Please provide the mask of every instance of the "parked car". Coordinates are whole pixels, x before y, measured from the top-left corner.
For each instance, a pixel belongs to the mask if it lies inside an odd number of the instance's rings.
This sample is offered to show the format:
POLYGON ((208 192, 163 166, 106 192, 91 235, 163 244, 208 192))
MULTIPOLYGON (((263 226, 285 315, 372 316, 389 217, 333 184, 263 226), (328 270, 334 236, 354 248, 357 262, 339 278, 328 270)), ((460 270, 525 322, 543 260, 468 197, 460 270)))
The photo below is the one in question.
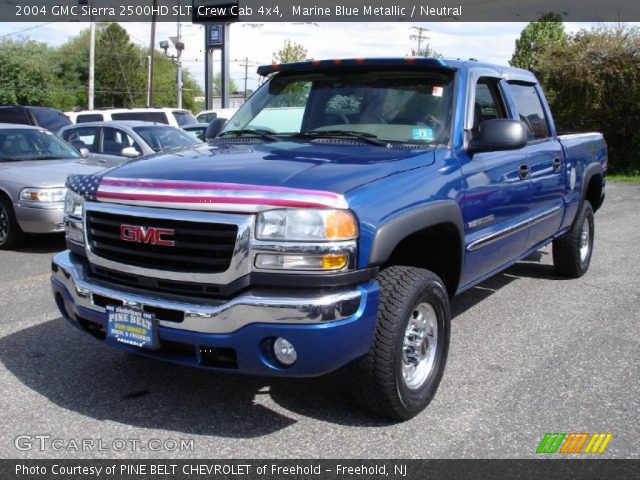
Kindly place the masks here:
MULTIPOLYGON (((170 153, 125 165, 98 176, 70 176, 68 186, 69 249, 53 259, 52 286, 61 314, 75 325, 113 346, 157 359, 219 371, 272 376, 311 377, 347 367, 353 398, 369 411, 398 420, 412 418, 433 399, 445 369, 451 329, 450 299, 552 242, 555 272, 570 278, 582 277, 589 268, 594 242, 594 214, 604 202, 607 148, 602 134, 559 135, 539 83, 531 72, 478 62, 427 58, 392 58, 310 62, 260 67, 258 73, 268 78, 213 141, 189 151, 188 160, 170 153), (281 107, 304 108, 301 122, 292 128, 292 117, 282 124, 272 110, 261 117, 262 111, 281 107)), ((483 325, 488 343, 495 325, 483 325)))
POLYGON ((96 165, 86 161, 78 151, 45 129, 31 126, 10 124, 0 124, 0 249, 9 249, 19 245, 24 233, 47 233, 64 231, 63 211, 65 192, 65 181, 69 173, 92 173, 102 170, 104 166, 96 165))
POLYGON ((86 110, 69 112, 65 112, 73 124, 92 122, 119 120, 131 120, 161 123, 177 127, 188 124, 196 123, 197 121, 189 110, 170 108, 109 108, 93 110, 86 110))
POLYGON ((69 143, 78 150, 86 149, 88 158, 95 161, 102 162, 109 166, 120 165, 132 159, 163 151, 196 145, 202 143, 196 137, 178 128, 158 123, 135 121, 112 121, 110 122, 90 122, 65 127, 58 132, 58 136, 69 143))
POLYGON ((185 131, 190 133, 201 141, 205 141, 205 137, 206 131, 208 127, 208 123, 196 123, 182 126, 181 128, 185 131))
POLYGON ((64 126, 71 124, 70 119, 66 117, 64 113, 53 108, 38 106, 0 105, 0 123, 20 124, 36 126, 39 126, 55 133, 64 126))
POLYGON ((224 118, 228 119, 232 117, 238 110, 238 108, 227 108, 223 109, 204 110, 198 113, 195 117, 197 122, 202 123, 208 123, 212 120, 216 118, 224 118))

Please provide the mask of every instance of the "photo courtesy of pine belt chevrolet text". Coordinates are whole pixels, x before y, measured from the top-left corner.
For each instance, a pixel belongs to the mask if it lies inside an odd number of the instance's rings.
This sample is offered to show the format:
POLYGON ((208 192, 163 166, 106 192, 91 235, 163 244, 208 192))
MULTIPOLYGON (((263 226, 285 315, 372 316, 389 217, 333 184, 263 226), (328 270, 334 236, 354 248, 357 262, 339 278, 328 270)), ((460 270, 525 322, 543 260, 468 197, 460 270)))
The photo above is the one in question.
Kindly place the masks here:
POLYGON ((257 72, 267 80, 227 122, 212 122, 216 136, 206 143, 151 155, 108 170, 68 176, 64 214, 67 250, 55 256, 51 265, 53 294, 60 312, 70 323, 109 345, 157 359, 217 371, 265 376, 313 377, 348 368, 351 396, 367 411, 401 421, 419 414, 432 401, 445 370, 451 329, 450 299, 552 242, 554 268, 559 275, 576 278, 587 273, 594 246, 594 214, 603 204, 608 157, 604 137, 598 133, 559 133, 538 80, 529 71, 469 61, 411 57, 314 61, 260 67, 257 72))

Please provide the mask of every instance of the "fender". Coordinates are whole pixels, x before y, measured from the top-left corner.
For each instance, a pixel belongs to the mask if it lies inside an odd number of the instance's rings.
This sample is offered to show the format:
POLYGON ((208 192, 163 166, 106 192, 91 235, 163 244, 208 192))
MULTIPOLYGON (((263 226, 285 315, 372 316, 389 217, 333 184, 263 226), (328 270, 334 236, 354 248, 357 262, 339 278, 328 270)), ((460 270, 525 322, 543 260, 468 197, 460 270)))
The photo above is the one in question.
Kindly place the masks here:
POLYGON ((461 269, 464 262, 464 225, 459 205, 454 200, 442 200, 419 206, 393 217, 383 224, 379 226, 374 237, 368 263, 370 267, 379 265, 388 260, 396 246, 406 237, 421 230, 443 223, 449 223, 455 226, 460 237, 461 259, 461 269))
MULTIPOLYGON (((604 177, 603 173, 603 169, 601 164, 596 162, 597 163, 590 163, 585 169, 583 175, 581 189, 581 200, 584 200, 586 198, 587 190, 589 183, 593 176, 598 174, 602 177, 604 177)), ((599 205, 593 205, 594 212, 601 206, 599 205)))

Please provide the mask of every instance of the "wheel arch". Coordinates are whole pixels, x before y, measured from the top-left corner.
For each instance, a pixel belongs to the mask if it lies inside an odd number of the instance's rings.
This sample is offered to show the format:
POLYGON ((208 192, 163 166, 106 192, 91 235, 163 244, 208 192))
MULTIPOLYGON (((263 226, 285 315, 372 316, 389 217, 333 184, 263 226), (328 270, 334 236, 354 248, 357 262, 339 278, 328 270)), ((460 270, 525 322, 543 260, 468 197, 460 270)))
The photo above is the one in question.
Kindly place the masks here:
POLYGON ((585 168, 581 189, 581 196, 582 200, 589 200, 595 213, 598 210, 602 204, 602 191, 603 169, 599 163, 593 163, 585 168))
POLYGON ((452 201, 440 201, 417 207, 390 219, 379 227, 376 232, 369 257, 369 265, 384 268, 394 265, 413 266, 430 270, 441 277, 451 297, 455 294, 460 280, 464 258, 464 230, 461 210, 458 204, 452 201))

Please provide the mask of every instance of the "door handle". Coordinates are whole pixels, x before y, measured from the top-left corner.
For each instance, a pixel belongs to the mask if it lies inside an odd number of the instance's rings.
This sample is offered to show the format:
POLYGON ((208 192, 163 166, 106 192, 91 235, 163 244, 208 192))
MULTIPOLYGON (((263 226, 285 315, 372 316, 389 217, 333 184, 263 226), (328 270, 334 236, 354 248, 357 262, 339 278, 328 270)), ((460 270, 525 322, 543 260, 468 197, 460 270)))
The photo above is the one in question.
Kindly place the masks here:
POLYGON ((554 157, 552 163, 554 172, 560 170, 561 166, 562 163, 560 158, 558 157, 554 157))
POLYGON ((522 181, 530 176, 530 170, 528 165, 526 164, 521 164, 519 167, 519 177, 522 181))

